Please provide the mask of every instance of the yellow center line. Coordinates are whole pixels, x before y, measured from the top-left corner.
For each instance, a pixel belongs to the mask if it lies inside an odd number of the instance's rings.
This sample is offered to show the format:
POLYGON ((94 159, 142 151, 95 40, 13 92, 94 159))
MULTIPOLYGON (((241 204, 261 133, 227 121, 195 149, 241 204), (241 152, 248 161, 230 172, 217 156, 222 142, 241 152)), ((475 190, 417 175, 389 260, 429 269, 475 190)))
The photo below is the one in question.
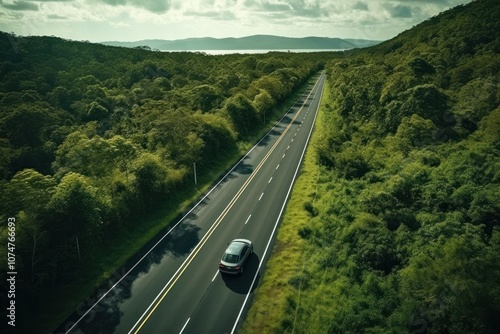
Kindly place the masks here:
POLYGON ((314 86, 313 88, 300 108, 289 124, 266 155, 252 173, 216 220, 209 230, 198 244, 193 252, 188 256, 188 260, 184 264, 183 268, 177 273, 177 275, 168 288, 157 301, 153 308, 149 312, 137 328, 133 334, 137 334, 148 320, 184 272, 216 229, 247 187, 251 181, 262 167, 284 136, 303 109, 314 89, 314 86))

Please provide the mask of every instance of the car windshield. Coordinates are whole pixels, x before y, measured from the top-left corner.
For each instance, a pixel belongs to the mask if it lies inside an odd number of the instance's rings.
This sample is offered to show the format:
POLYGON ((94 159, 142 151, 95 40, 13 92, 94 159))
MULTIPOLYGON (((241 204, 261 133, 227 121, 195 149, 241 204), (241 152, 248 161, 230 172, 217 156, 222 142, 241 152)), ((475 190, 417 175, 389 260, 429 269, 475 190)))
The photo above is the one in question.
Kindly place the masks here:
POLYGON ((237 263, 239 259, 239 256, 235 254, 233 254, 225 253, 223 257, 223 261, 231 263, 237 263))

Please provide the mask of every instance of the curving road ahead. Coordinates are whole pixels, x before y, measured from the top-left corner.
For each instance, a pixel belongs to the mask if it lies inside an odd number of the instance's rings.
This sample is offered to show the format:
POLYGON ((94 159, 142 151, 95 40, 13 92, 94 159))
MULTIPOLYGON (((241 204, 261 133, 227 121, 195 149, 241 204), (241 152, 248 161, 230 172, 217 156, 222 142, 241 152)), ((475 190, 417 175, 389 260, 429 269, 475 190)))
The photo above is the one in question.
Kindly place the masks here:
POLYGON ((81 304, 56 333, 222 333, 234 333, 241 323, 270 252, 275 234, 292 187, 299 171, 302 159, 314 125, 326 75, 322 74, 308 88, 305 93, 267 135, 255 146, 194 206, 192 210, 173 227, 153 241, 146 252, 137 256, 104 288, 81 304), (235 238, 247 238, 254 242, 254 253, 247 262, 242 275, 233 277, 218 273, 219 260, 228 243, 235 238))

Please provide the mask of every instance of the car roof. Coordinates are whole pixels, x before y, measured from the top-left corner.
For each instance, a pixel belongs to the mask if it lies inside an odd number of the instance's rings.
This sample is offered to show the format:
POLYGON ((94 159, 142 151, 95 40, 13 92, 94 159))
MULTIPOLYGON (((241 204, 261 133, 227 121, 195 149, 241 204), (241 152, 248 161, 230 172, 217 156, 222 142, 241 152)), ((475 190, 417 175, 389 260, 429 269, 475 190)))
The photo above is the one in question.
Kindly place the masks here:
POLYGON ((231 242, 226 250, 226 253, 233 254, 239 254, 242 248, 246 245, 248 246, 249 244, 247 240, 243 239, 236 239, 231 242))

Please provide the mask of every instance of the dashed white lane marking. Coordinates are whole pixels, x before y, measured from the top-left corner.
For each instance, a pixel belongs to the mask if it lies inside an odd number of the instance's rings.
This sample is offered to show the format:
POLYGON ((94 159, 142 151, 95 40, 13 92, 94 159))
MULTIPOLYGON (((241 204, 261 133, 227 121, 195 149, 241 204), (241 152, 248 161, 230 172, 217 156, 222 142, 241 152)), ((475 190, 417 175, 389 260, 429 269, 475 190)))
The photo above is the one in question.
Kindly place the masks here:
MULTIPOLYGON (((280 167, 279 163, 276 168, 276 170, 280 167)), ((283 157, 285 156, 284 154, 283 157)))
POLYGON ((284 157, 285 159, 286 154, 283 154, 282 160, 284 157))
POLYGON ((268 184, 271 183, 271 182, 273 178, 271 177, 269 181, 268 180, 268 184))
POLYGON ((265 193, 262 193, 259 198, 259 202, 261 200, 264 194, 265 193))
POLYGON ((185 324, 182 328, 180 332, 179 333, 179 334, 183 334, 182 333, 186 327, 190 320, 190 318, 188 318, 185 324))
POLYGON ((287 148, 287 151, 290 147, 290 144, 287 148))
POLYGON ((245 225, 248 223, 252 215, 250 214, 246 221, 245 220, 245 225))
MULTIPOLYGON (((230 333, 234 334, 236 330, 236 327, 240 324, 240 320, 244 309, 249 299, 250 294, 252 291, 261 267, 263 260, 259 261, 259 265, 251 283, 238 315, 232 329, 230 333)), ((281 220, 282 214, 284 210, 291 191, 292 186, 291 185, 288 191, 284 202, 277 220, 276 219, 275 225, 264 251, 262 258, 265 258, 266 255, 279 222, 281 220)), ((300 167, 300 163, 296 168, 293 180, 294 182, 298 174, 300 167)), ((312 131, 312 127, 306 141, 306 146, 309 141, 312 131)), ((318 82, 322 82, 324 73, 319 78, 315 85, 315 87, 318 82)), ((300 161, 301 161, 305 153, 305 147, 304 147, 300 161)), ((316 120, 316 115, 313 119, 316 120)))
POLYGON ((293 139, 290 141, 293 142, 295 140, 293 139))

